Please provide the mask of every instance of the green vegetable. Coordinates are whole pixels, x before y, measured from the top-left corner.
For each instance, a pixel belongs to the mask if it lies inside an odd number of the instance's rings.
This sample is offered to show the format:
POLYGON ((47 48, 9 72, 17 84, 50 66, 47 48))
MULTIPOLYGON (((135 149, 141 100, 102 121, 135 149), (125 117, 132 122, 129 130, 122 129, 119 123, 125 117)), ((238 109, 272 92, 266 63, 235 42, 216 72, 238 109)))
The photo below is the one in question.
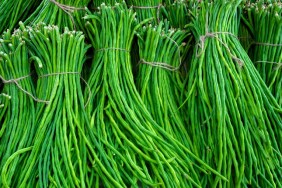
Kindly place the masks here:
POLYGON ((268 5, 263 3, 252 4, 246 8, 248 12, 246 15, 246 23, 248 23, 252 29, 253 34, 255 42, 254 42, 252 47, 254 56, 253 59, 254 64, 265 82, 278 102, 281 107, 282 105, 282 74, 281 70, 282 66, 282 10, 281 3, 273 3, 268 5))
POLYGON ((165 9, 164 13, 166 16, 172 27, 177 28, 184 29, 185 25, 189 23, 188 12, 188 3, 183 0, 178 0, 171 2, 169 1, 171 0, 165 0, 165 9))
POLYGON ((197 42, 192 59, 191 67, 188 73, 188 84, 186 104, 185 110, 189 119, 188 124, 191 125, 188 130, 192 140, 199 152, 199 156, 206 162, 230 181, 223 181, 213 175, 202 178, 202 187, 246 187, 252 185, 256 185, 260 187, 281 187, 281 162, 282 116, 282 111, 277 102, 265 84, 237 38, 240 15, 237 8, 241 1, 233 1, 227 2, 223 0, 218 1, 209 3, 205 1, 199 4, 199 8, 194 10, 191 15, 194 19, 193 24, 190 25, 197 42))
POLYGON ((53 25, 57 25, 60 29, 60 30, 64 30, 65 26, 72 30, 83 30, 83 26, 81 22, 82 15, 86 14, 84 10, 90 1, 91 0, 43 0, 40 4, 36 9, 33 14, 32 14, 23 22, 27 25, 34 25, 43 22, 47 24, 53 25))
POLYGON ((162 11, 163 9, 162 0, 128 0, 127 3, 128 7, 132 7, 135 12, 136 12, 138 21, 141 22, 144 20, 149 19, 151 19, 151 23, 155 25, 159 22, 162 17, 162 11))
POLYGON ((85 111, 83 95, 80 80, 80 74, 88 47, 84 42, 84 35, 80 32, 70 31, 67 29, 61 34, 58 26, 45 25, 42 23, 32 28, 21 25, 20 33, 27 44, 31 57, 35 64, 36 72, 38 76, 36 91, 38 97, 49 101, 49 104, 37 103, 35 115, 35 123, 37 127, 35 136, 31 137, 33 148, 29 156, 22 163, 22 169, 17 182, 13 182, 15 187, 52 187, 56 186, 61 187, 86 187, 86 175, 87 164, 93 161, 87 152, 87 141, 84 129, 88 126, 85 111))
POLYGON ((183 119, 178 108, 181 104, 181 94, 184 89, 183 80, 183 75, 181 75, 181 58, 184 47, 182 44, 187 37, 189 32, 179 30, 169 29, 168 23, 163 23, 161 22, 158 27, 144 27, 140 32, 140 36, 138 41, 140 56, 139 72, 137 79, 137 85, 141 95, 141 97, 152 116, 157 123, 162 126, 165 131, 177 139, 184 145, 191 149, 193 148, 193 144, 190 139, 187 130, 186 130, 188 126, 184 125, 183 119))
POLYGON ((3 33, 3 37, 0 42, 0 72, 1 78, 5 85, 0 96, 1 103, 0 114, 0 170, 1 175, 0 182, 0 187, 8 187, 8 185, 14 187, 20 175, 22 168, 23 161, 29 154, 28 152, 15 157, 9 163, 9 158, 16 152, 32 145, 32 139, 36 131, 35 118, 35 101, 28 95, 24 92, 28 92, 33 95, 35 92, 34 86, 31 77, 30 65, 28 55, 28 49, 25 42, 16 33, 12 34, 9 30, 3 33), (10 81, 12 80, 16 80, 16 82, 10 81))
POLYGON ((245 21, 241 21, 239 27, 238 35, 238 39, 239 39, 242 46, 248 54, 251 59, 253 59, 254 52, 253 51, 252 45, 254 41, 253 40, 253 36, 252 38, 251 32, 248 27, 244 22, 245 21))
POLYGON ((6 30, 9 29, 12 31, 14 28, 18 26, 18 22, 27 18, 34 10, 38 5, 41 2, 38 0, 31 0, 27 1, 23 0, 0 0, 0 10, 1 14, 0 19, 0 34, 6 30))
POLYGON ((121 3, 124 1, 122 0, 92 0, 91 2, 91 6, 92 6, 96 9, 94 10, 98 9, 100 9, 98 8, 102 5, 100 4, 105 4, 111 6, 113 6, 117 3, 121 3))
POLYGON ((205 172, 210 170, 224 180, 223 177, 200 160, 185 146, 171 135, 154 120, 140 96, 135 86, 131 67, 130 56, 131 47, 134 33, 142 24, 137 24, 132 9, 127 9, 126 4, 116 4, 114 9, 108 6, 102 5, 100 11, 93 13, 89 12, 85 17, 86 21, 87 33, 95 50, 94 58, 91 69, 92 73, 89 78, 88 82, 93 93, 87 112, 92 130, 93 136, 89 135, 102 163, 108 171, 107 175, 98 165, 93 170, 93 178, 92 182, 96 182, 100 186, 123 187, 133 186, 134 187, 158 186, 163 187, 201 187, 200 177, 198 173, 199 169, 205 172), (102 148, 106 152, 101 152, 100 143, 102 148))

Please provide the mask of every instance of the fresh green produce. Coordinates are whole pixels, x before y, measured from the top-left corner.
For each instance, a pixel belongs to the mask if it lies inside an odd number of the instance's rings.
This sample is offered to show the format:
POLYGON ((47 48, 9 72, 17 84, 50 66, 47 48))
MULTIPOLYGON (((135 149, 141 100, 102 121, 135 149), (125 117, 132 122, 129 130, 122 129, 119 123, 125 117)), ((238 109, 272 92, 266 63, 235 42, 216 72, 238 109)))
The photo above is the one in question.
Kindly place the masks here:
POLYGON ((253 51, 254 51, 252 47, 254 41, 253 40, 251 32, 248 28, 248 27, 243 20, 242 22, 241 20, 239 27, 238 35, 238 39, 239 39, 242 46, 248 54, 251 59, 253 59, 253 55, 254 55, 253 51))
POLYGON ((162 17, 162 8, 163 10, 162 0, 127 0, 127 4, 128 6, 133 8, 137 15, 137 19, 141 22, 144 20, 149 19, 151 19, 151 23, 156 24, 159 22, 162 17))
MULTIPOLYGON (((142 25, 137 23, 132 9, 127 9, 126 4, 116 4, 114 10, 111 6, 102 5, 99 12, 92 13, 90 12, 85 16, 88 35, 95 50, 93 63, 91 68, 92 72, 88 80, 88 84, 93 92, 87 111, 92 131, 92 136, 93 144, 96 148, 95 139, 97 138, 98 142, 106 152, 102 153, 98 150, 99 158, 109 172, 107 175, 98 168, 93 168, 93 182, 100 186, 117 187, 126 187, 130 186, 137 187, 151 186, 156 187, 193 187, 191 186, 201 187, 200 177, 198 172, 202 170, 204 172, 211 171, 223 179, 226 179, 209 167, 197 158, 189 149, 171 135, 160 125, 155 121, 149 112, 135 87, 130 59, 130 53, 134 33, 142 25)), ((89 93, 86 91, 86 99, 89 93)))
POLYGON ((17 180, 22 169, 23 160, 29 155, 29 151, 18 155, 14 154, 31 146, 32 146, 32 139, 36 131, 35 118, 35 100, 29 95, 33 95, 35 91, 31 76, 30 65, 28 57, 28 49, 25 42, 16 34, 11 34, 10 30, 3 33, 3 37, 0 41, 0 78, 4 83, 4 87, 0 96, 0 165, 0 171, 1 175, 0 182, 0 187, 8 187, 8 185, 13 185, 14 181, 17 180))
POLYGON ((282 7, 281 3, 273 3, 269 5, 262 3, 257 3, 247 6, 246 8, 248 12, 245 19, 250 26, 255 41, 252 47, 253 49, 253 62, 266 84, 272 92, 281 107, 282 105, 282 70, 281 72, 282 64, 282 7))
POLYGON ((98 9, 101 5, 101 4, 105 3, 104 4, 113 6, 117 3, 121 3, 124 1, 122 0, 92 0, 91 4, 97 11, 97 7, 98 9))
POLYGON ((32 141, 32 150, 27 158, 21 162, 21 171, 18 175, 17 181, 13 181, 12 187, 75 187, 86 187, 86 182, 85 178, 87 166, 89 162, 89 156, 86 149, 87 144, 86 133, 87 120, 85 118, 85 106, 80 80, 80 74, 88 47, 84 42, 84 35, 80 32, 70 31, 67 29, 61 34, 58 26, 43 25, 43 23, 31 28, 21 25, 21 30, 18 31, 28 46, 31 57, 35 64, 36 72, 38 76, 36 91, 38 97, 49 101, 48 104, 41 103, 37 103, 34 119, 37 128, 34 136, 30 138, 32 141))
POLYGON ((252 62, 238 40, 238 27, 240 20, 240 13, 236 10, 241 1, 232 1, 228 2, 221 0, 210 3, 206 1, 200 3, 198 8, 191 13, 194 20, 190 27, 197 42, 192 59, 189 75, 186 104, 187 116, 189 117, 188 126, 189 134, 202 159, 224 176, 227 177, 228 181, 224 181, 218 177, 214 177, 214 175, 203 177, 201 181, 203 187, 246 187, 250 186, 261 187, 281 187, 281 156, 282 146, 280 141, 282 140, 282 111, 277 102, 255 68, 252 62))
POLYGON ((83 30, 83 26, 81 22, 82 18, 82 17, 85 13, 85 8, 91 0, 43 0, 33 13, 24 21, 25 24, 34 25, 43 22, 52 25, 56 25, 62 30, 66 27, 67 27, 72 30, 76 30, 78 29, 83 30))
POLYGON ((177 28, 184 29, 186 25, 187 24, 189 23, 188 12, 188 5, 186 1, 184 0, 176 0, 172 2, 169 0, 165 0, 165 5, 164 14, 168 19, 172 27, 177 28))
POLYGON ((282 25, 281 16, 282 4, 277 0, 151 0, 147 1, 127 0, 34 0, 28 1, 16 0, 0 0, 0 187, 8 188, 45 187, 99 188, 108 187, 178 187, 182 188, 203 187, 259 187, 282 188, 282 80, 281 76, 282 60, 282 25))
POLYGON ((139 45, 140 60, 139 69, 137 80, 137 85, 141 95, 141 98, 154 119, 158 124, 162 126, 164 130, 189 148, 193 148, 193 144, 190 139, 179 110, 178 108, 181 103, 181 94, 184 89, 183 78, 180 71, 182 62, 181 59, 182 53, 184 49, 183 42, 188 37, 188 32, 179 30, 169 29, 169 24, 161 22, 157 27, 144 27, 140 32, 138 43, 139 45))
POLYGON ((6 112, 9 102, 11 98, 12 97, 6 94, 1 91, 0 96, 0 121, 1 127, 0 136, 1 138, 4 132, 4 128, 5 129, 3 125, 4 125, 5 118, 6 116, 6 112))
POLYGON ((18 24, 19 21, 22 21, 27 18, 38 5, 40 1, 38 0, 27 0, 29 1, 21 0, 0 0, 0 14, 1 12, 0 21, 0 34, 6 30, 9 29, 12 31, 18 24))

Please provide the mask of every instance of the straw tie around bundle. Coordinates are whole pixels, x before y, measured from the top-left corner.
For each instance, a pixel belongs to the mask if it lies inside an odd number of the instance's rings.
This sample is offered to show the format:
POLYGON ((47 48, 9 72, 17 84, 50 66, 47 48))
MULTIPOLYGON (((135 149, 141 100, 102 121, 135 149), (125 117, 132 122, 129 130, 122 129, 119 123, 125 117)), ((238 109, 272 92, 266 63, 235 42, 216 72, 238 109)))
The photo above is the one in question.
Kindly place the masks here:
POLYGON ((146 61, 143 59, 141 59, 139 63, 144 64, 150 65, 154 67, 157 67, 165 69, 171 71, 175 71, 179 70, 180 66, 176 67, 170 65, 166 63, 160 62, 150 62, 146 61))
POLYGON ((226 34, 235 37, 237 40, 238 38, 238 37, 232 33, 228 32, 208 32, 204 35, 200 36, 199 41, 197 45, 196 52, 196 56, 199 57, 201 56, 204 50, 204 45, 207 38, 214 38, 218 40, 227 50, 231 56, 232 59, 236 61, 239 65, 241 67, 243 66, 244 62, 239 58, 238 58, 232 54, 229 48, 217 35, 220 34, 226 34), (201 49, 200 54, 199 52, 199 48, 201 49))
POLYGON ((273 69, 276 70, 277 70, 282 67, 282 62, 277 62, 263 61, 256 61, 256 63, 263 63, 272 64, 276 64, 277 66, 273 69))
POLYGON ((141 64, 145 64, 155 67, 161 68, 174 72, 174 71, 178 71, 180 68, 182 64, 180 49, 180 47, 177 43, 176 41, 169 37, 165 35, 161 35, 161 36, 166 38, 173 42, 177 47, 178 54, 180 62, 178 66, 176 67, 172 66, 167 63, 163 62, 150 62, 143 59, 140 60, 138 64, 141 63, 141 64))
POLYGON ((50 2, 56 5, 64 11, 67 12, 65 11, 70 12, 74 12, 76 10, 86 10, 84 8, 80 8, 67 5, 62 4, 54 0, 49 0, 50 2))
POLYGON ((253 44, 264 46, 270 46, 277 47, 282 46, 282 44, 278 44, 264 43, 260 42, 256 42, 253 44))
POLYGON ((27 76, 23 76, 15 79, 5 80, 1 75, 0 77, 3 83, 6 84, 10 83, 14 83, 18 81, 22 80, 30 76, 31 75, 25 75, 27 76))
POLYGON ((156 8, 161 9, 159 8, 163 5, 160 3, 159 5, 155 6, 136 6, 132 5, 131 7, 138 9, 152 9, 156 8))
POLYGON ((79 72, 57 72, 59 73, 55 73, 45 74, 38 77, 40 78, 49 77, 49 76, 64 75, 70 74, 75 75, 79 75, 81 80, 85 83, 86 87, 88 88, 89 94, 87 101, 88 102, 86 102, 84 107, 85 107, 89 104, 92 94, 90 87, 86 80, 81 76, 79 72))
POLYGON ((122 48, 110 47, 105 47, 107 48, 102 48, 95 50, 97 52, 109 50, 115 50, 124 51, 130 53, 130 51, 126 49, 122 48))
POLYGON ((4 84, 9 84, 13 83, 16 84, 17 87, 23 92, 29 96, 35 101, 37 102, 44 103, 48 104, 50 101, 42 100, 37 98, 32 94, 26 90, 22 88, 18 82, 19 81, 27 78, 31 75, 28 75, 14 79, 7 80, 5 79, 0 75, 0 78, 4 84))
POLYGON ((157 19, 159 23, 160 21, 160 8, 163 6, 165 6, 161 4, 163 3, 161 3, 155 6, 139 6, 131 5, 130 7, 134 8, 135 9, 157 9, 157 19))
POLYGON ((67 14, 69 15, 74 27, 74 31, 76 29, 75 26, 75 22, 73 17, 71 13, 72 13, 76 10, 85 10, 85 8, 75 7, 67 5, 62 4, 54 0, 49 0, 49 1, 57 6, 61 9, 67 14))
MULTIPOLYGON (((12 83, 16 84, 17 87, 23 92, 29 96, 34 100, 37 102, 49 104, 50 101, 48 101, 36 98, 36 97, 24 89, 22 88, 18 82, 19 81, 29 77, 30 75, 25 76, 14 79, 7 80, 5 79, 0 75, 0 78, 4 84, 8 84, 12 83)), ((38 77, 40 78, 52 76, 58 75, 75 74, 80 75, 80 73, 78 72, 59 72, 61 73, 56 73, 46 74, 38 77)), ((85 84, 89 91, 89 96, 87 101, 85 105, 85 108, 88 105, 92 94, 91 90, 88 84, 85 79, 80 76, 80 78, 85 84)))

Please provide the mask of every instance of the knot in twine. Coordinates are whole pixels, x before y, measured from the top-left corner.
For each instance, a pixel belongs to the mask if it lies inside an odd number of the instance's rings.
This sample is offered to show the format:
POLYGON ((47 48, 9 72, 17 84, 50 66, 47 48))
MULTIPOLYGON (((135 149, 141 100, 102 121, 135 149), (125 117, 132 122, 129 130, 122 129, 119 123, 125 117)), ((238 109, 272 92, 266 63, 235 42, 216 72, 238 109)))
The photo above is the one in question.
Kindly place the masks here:
POLYGON ((14 79, 7 80, 5 79, 0 75, 0 78, 4 84, 9 84, 14 83, 18 88, 20 90, 24 93, 29 96, 35 101, 41 103, 45 103, 47 104, 51 101, 47 101, 36 98, 35 96, 26 90, 22 88, 18 82, 19 81, 27 78, 31 76, 29 75, 28 75, 14 79))
POLYGON ((205 42, 207 38, 214 38, 218 40, 226 49, 230 55, 233 60, 237 62, 240 67, 241 67, 245 64, 244 63, 241 59, 236 57, 236 56, 232 54, 227 44, 222 41, 218 36, 220 34, 226 34, 236 38, 237 39, 238 39, 237 36, 232 33, 228 32, 208 32, 204 35, 200 36, 199 41, 197 44, 196 52, 196 56, 199 57, 203 54, 204 50, 204 48, 205 42), (200 53, 199 54, 199 49, 201 49, 200 53))

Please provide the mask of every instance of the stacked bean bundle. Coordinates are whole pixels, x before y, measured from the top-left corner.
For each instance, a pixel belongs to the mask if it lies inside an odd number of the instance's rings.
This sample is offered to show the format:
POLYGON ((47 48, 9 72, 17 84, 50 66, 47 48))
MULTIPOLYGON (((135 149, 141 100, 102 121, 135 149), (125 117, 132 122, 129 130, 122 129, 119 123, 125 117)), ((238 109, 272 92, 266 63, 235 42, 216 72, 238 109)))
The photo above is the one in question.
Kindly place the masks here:
POLYGON ((273 3, 269 5, 261 3, 255 3, 257 4, 252 4, 246 7, 248 14, 246 14, 246 18, 247 22, 252 30, 255 42, 253 46, 253 53, 254 57, 253 60, 256 67, 268 87, 269 87, 281 107, 282 105, 282 70, 281 72, 282 64, 282 7, 280 3, 273 3))
POLYGON ((181 116, 178 108, 181 103, 181 94, 184 89, 183 82, 183 77, 179 71, 181 67, 181 58, 184 46, 181 45, 186 38, 188 33, 184 31, 169 29, 168 22, 164 23, 161 23, 156 27, 149 26, 142 29, 139 33, 139 41, 140 62, 137 80, 137 85, 141 94, 141 97, 147 108, 156 122, 163 127, 165 131, 180 141, 189 148, 194 147, 187 134, 186 127, 181 116))
POLYGON ((129 9, 123 4, 116 4, 114 8, 102 5, 99 12, 93 14, 89 13, 85 18, 87 21, 88 34, 95 49, 95 54, 92 66, 92 72, 88 82, 91 88, 94 92, 87 112, 89 117, 94 139, 98 138, 98 143, 102 144, 105 152, 101 153, 101 149, 98 148, 100 159, 107 169, 109 174, 97 176, 102 173, 97 167, 96 176, 94 182, 98 181, 100 185, 120 187, 125 187, 130 185, 139 186, 163 186, 190 187, 193 185, 199 187, 201 183, 198 174, 199 168, 205 172, 207 168, 215 172, 192 154, 191 151, 177 140, 158 124, 153 119, 139 95, 134 83, 129 53, 134 33, 138 27, 133 11, 129 9), (196 160, 200 166, 193 162, 196 160))
POLYGON ((19 21, 26 19, 33 10, 34 8, 38 6, 39 2, 39 0, 31 0, 27 1, 23 0, 0 0, 0 13, 1 11, 0 20, 0 34, 7 29, 9 29, 11 30, 17 26, 19 21))
POLYGON ((12 33, 7 30, 0 40, 0 187, 184 187, 282 187, 281 179, 282 173, 282 147, 281 66, 281 4, 273 0, 248 1, 235 0, 229 1, 223 0, 211 1, 157 0, 143 1, 130 0, 124 1, 102 0, 44 0, 40 1, 0 0, 0 33, 7 28, 21 27, 12 33), (256 40, 252 45, 246 40, 240 44, 239 40, 250 35, 256 40), (87 41, 91 43, 93 48, 87 45, 87 41))
POLYGON ((225 182, 212 175, 208 178, 204 177, 202 185, 214 187, 221 186, 226 187, 246 186, 250 184, 257 186, 267 187, 272 186, 281 186, 281 154, 282 124, 281 109, 263 81, 249 58, 237 39, 238 25, 240 16, 236 8, 241 1, 232 1, 230 2, 220 1, 210 3, 206 2, 201 3, 198 10, 194 10, 193 14, 194 20, 191 28, 195 37, 198 42, 194 52, 191 67, 188 74, 187 109, 187 114, 189 118, 189 132, 192 138, 192 141, 196 146, 202 159, 226 177, 228 178, 229 182, 225 182))
POLYGON ((33 13, 23 22, 26 24, 32 25, 43 22, 49 24, 53 24, 57 25, 62 31, 66 26, 70 29, 76 30, 79 29, 83 31, 84 27, 81 22, 81 17, 85 14, 84 10, 90 1, 91 0, 43 0, 33 13))
POLYGON ((18 178, 20 174, 18 172, 22 170, 25 157, 29 155, 30 146, 32 146, 32 139, 35 133, 35 107, 34 100, 29 95, 33 95, 35 92, 30 73, 30 68, 28 56, 28 50, 24 41, 16 34, 11 34, 9 30, 3 34, 0 46, 0 70, 1 80, 5 83, 2 93, 0 97, 2 105, 0 109, 0 166, 1 172, 0 185, 6 187, 9 185, 15 186, 15 182, 18 178))
POLYGON ((36 133, 31 139, 33 147, 29 156, 23 161, 21 171, 18 176, 17 181, 13 182, 15 187, 55 186, 64 187, 85 187, 85 177, 87 162, 86 144, 87 140, 84 135, 85 125, 85 121, 84 105, 82 91, 80 84, 80 74, 85 57, 87 47, 84 42, 84 37, 81 32, 77 32, 66 30, 61 34, 57 26, 47 26, 40 24, 33 28, 21 26, 21 31, 18 31, 25 40, 30 50, 31 58, 36 64, 35 66, 38 77, 36 92, 39 98, 48 100, 48 104, 41 103, 37 103, 35 115, 36 133))
POLYGON ((156 24, 160 21, 161 15, 162 4, 162 0, 128 0, 127 2, 128 6, 133 8, 135 11, 137 15, 137 19, 141 22, 144 20, 149 19, 155 24, 156 24))
POLYGON ((177 28, 184 29, 186 25, 187 24, 189 23, 188 14, 188 3, 183 0, 177 0, 173 1, 169 0, 165 0, 165 8, 164 15, 166 16, 172 27, 177 28))

